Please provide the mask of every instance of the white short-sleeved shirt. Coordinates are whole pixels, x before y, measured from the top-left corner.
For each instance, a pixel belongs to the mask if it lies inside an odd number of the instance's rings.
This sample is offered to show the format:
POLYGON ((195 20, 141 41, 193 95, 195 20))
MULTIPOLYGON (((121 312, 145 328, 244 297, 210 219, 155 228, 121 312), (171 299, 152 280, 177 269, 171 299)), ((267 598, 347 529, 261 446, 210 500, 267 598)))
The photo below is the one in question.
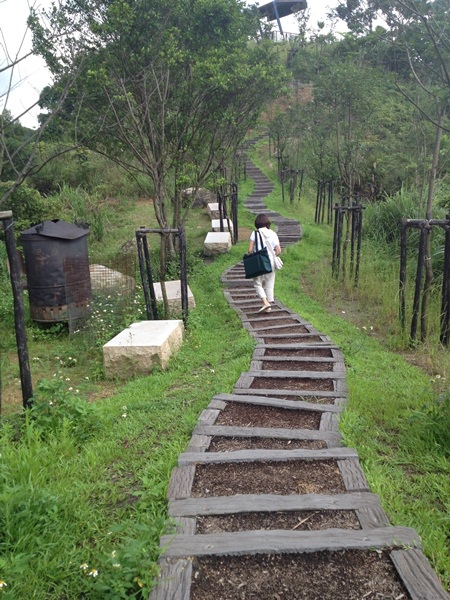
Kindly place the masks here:
MULTIPOLYGON (((259 229, 261 233, 262 240, 263 244, 263 247, 266 246, 265 239, 270 243, 274 250, 279 244, 279 239, 277 235, 273 230, 264 227, 259 229)), ((250 240, 256 244, 255 238, 257 233, 253 230, 250 236, 250 240)), ((258 248, 259 246, 259 235, 258 237, 258 248)))

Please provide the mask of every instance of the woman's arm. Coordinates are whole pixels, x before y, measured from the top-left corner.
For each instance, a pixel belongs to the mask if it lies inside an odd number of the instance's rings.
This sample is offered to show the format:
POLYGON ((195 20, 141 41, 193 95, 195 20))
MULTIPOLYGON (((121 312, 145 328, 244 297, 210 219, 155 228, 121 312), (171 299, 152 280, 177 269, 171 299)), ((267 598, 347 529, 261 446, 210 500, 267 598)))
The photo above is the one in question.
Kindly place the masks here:
POLYGON ((254 246, 254 242, 251 240, 249 241, 248 254, 254 253, 253 252, 254 246))
POLYGON ((281 246, 278 244, 275 248, 275 253, 277 256, 281 254, 281 246))

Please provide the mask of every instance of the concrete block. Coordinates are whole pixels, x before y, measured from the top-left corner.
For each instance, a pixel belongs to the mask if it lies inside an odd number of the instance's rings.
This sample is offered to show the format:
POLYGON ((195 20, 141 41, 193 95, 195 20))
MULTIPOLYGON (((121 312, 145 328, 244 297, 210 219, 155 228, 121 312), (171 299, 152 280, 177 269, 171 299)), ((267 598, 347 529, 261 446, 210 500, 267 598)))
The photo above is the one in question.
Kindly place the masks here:
MULTIPOLYGON (((166 292, 169 305, 170 313, 172 315, 180 314, 182 309, 181 302, 181 280, 165 281, 166 292)), ((160 282, 154 282, 154 286, 156 299, 157 302, 163 302, 163 296, 160 282)), ((188 305, 189 309, 193 309, 196 306, 194 297, 188 285, 187 294, 188 292, 188 305)))
POLYGON ((219 203, 208 203, 207 208, 207 210, 208 214, 211 219, 220 219, 219 203))
POLYGON ((134 323, 103 346, 103 359, 105 376, 109 378, 127 379, 139 375, 148 375, 156 367, 166 368, 173 353, 179 349, 183 340, 184 326, 182 320, 162 320, 160 321, 145 321, 134 323))
POLYGON ((92 290, 99 292, 103 291, 107 293, 134 294, 136 283, 134 278, 100 264, 91 264, 89 267, 92 290))
MULTIPOLYGON (((223 225, 224 231, 229 231, 232 235, 233 231, 233 223, 230 218, 229 221, 227 219, 223 219, 223 225)), ((220 232, 220 218, 218 219, 212 219, 211 222, 211 228, 213 232, 220 232)))
POLYGON ((225 253, 229 251, 231 247, 231 236, 229 232, 209 232, 206 237, 204 243, 204 252, 205 256, 214 256, 218 254, 225 253))

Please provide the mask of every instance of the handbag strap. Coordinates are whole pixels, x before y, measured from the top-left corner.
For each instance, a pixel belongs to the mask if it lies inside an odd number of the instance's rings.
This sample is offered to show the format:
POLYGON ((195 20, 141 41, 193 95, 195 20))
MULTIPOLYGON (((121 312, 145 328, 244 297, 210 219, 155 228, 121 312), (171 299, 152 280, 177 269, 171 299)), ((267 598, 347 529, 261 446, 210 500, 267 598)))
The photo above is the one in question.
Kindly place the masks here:
POLYGON ((263 249, 264 246, 263 243, 261 232, 257 229, 255 232, 255 250, 256 252, 259 250, 263 249), (259 237, 260 248, 258 248, 258 235, 259 237))
POLYGON ((258 233, 264 238, 265 244, 265 245, 275 259, 276 255, 273 248, 271 244, 268 240, 265 235, 258 230, 258 233))

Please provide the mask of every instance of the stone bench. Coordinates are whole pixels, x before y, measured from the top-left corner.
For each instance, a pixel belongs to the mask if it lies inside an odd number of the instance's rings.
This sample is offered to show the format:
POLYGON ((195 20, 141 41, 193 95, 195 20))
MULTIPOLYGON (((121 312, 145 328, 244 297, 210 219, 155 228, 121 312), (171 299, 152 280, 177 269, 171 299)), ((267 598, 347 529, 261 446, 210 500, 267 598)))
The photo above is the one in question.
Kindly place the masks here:
POLYGON ((219 203, 208 203, 207 206, 207 211, 210 218, 211 219, 220 219, 220 216, 219 203))
POLYGON ((206 237, 204 243, 204 252, 205 256, 213 256, 224 253, 228 252, 230 249, 232 244, 231 241, 231 236, 229 232, 209 232, 206 237))
MULTIPOLYGON (((166 294, 169 306, 169 311, 171 316, 181 313, 182 309, 181 300, 181 280, 165 281, 166 294)), ((154 282, 155 297, 157 302, 163 302, 163 296, 160 282, 154 282)), ((188 308, 192 310, 196 306, 194 297, 188 285, 187 291, 188 299, 188 308)))
MULTIPOLYGON (((233 232, 233 223, 230 218, 228 223, 228 219, 223 219, 223 227, 225 232, 228 231, 232 234, 233 232)), ((212 219, 211 222, 211 228, 213 232, 220 232, 220 218, 218 219, 212 219)))
POLYGON ((184 330, 183 320, 159 320, 155 321, 145 321, 134 323, 112 339, 103 346, 103 360, 105 377, 110 378, 126 379, 136 376, 148 375, 155 367, 166 368, 173 353, 178 350, 182 342, 184 330))

